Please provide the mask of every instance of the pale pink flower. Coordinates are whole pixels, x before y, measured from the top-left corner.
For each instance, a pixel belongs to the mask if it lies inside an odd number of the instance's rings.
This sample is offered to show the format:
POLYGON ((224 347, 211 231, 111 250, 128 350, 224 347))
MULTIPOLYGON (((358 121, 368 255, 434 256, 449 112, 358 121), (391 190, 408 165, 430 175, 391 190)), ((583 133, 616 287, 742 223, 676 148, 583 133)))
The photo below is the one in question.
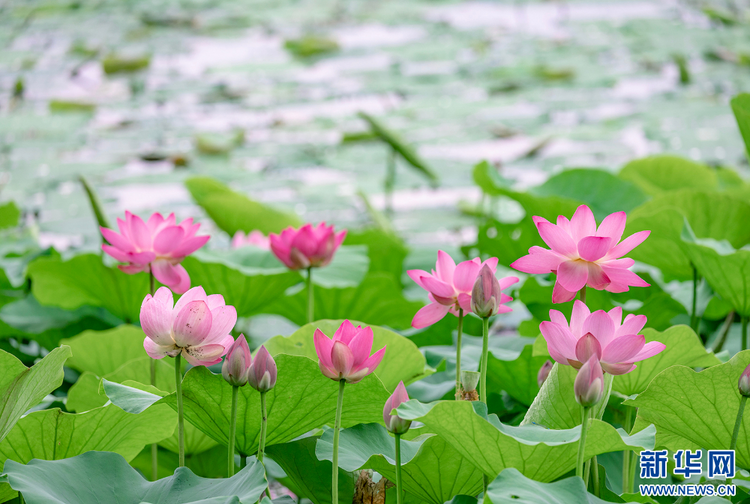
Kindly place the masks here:
POLYGON ((270 250, 270 242, 269 237, 265 236, 260 230, 254 230, 247 234, 241 230, 238 230, 232 238, 231 247, 234 249, 241 248, 245 246, 251 246, 265 250, 270 250))
POLYGON ((247 372, 252 362, 252 357, 245 336, 241 333, 239 336, 229 348, 224 359, 222 366, 222 376, 230 385, 234 386, 241 387, 247 384, 248 380, 247 372))
POLYGON ((394 413, 392 416, 391 412, 405 402, 409 401, 409 397, 406 389, 402 380, 388 399, 385 404, 383 414, 384 422, 388 431, 397 434, 402 434, 408 431, 411 425, 412 421, 403 419, 394 413))
POLYGON ((265 347, 261 346, 256 354, 256 357, 251 366, 249 367, 247 376, 249 385, 260 392, 266 392, 274 388, 277 380, 277 367, 275 361, 265 347))
POLYGON ((180 224, 176 224, 174 214, 170 214, 165 220, 160 213, 153 213, 146 223, 138 216, 126 211, 126 220, 116 219, 121 234, 107 228, 99 227, 108 244, 102 244, 102 250, 115 259, 128 264, 117 266, 124 272, 130 274, 152 271, 154 276, 158 281, 172 289, 175 293, 182 294, 190 288, 190 278, 186 270, 180 263, 184 258, 200 248, 209 240, 210 236, 195 236, 201 224, 193 224, 193 218, 184 219, 180 224))
POLYGON ((318 328, 314 334, 314 341, 315 349, 319 359, 319 366, 323 374, 327 377, 337 381, 344 380, 348 383, 357 383, 375 370, 382 360, 385 353, 385 347, 370 355, 373 343, 373 332, 370 326, 363 327, 359 326, 355 328, 349 320, 345 320, 331 339, 318 328))
POLYGON ((546 341, 550 355, 556 362, 578 368, 594 354, 600 359, 603 370, 613 375, 625 374, 636 368, 635 363, 655 355, 664 350, 665 344, 655 341, 646 343, 643 335, 636 334, 644 327, 647 320, 644 315, 628 315, 622 321, 622 307, 616 307, 609 311, 599 310, 592 313, 582 301, 575 300, 569 325, 563 313, 556 310, 550 310, 550 321, 545 321, 540 324, 540 329, 546 341))
POLYGON ((574 382, 574 390, 576 401, 582 406, 586 408, 591 407, 599 403, 603 396, 604 381, 602 368, 596 356, 592 355, 581 367, 578 372, 574 382))
POLYGON ((327 227, 324 222, 315 227, 308 223, 298 229, 289 227, 277 235, 273 233, 269 234, 270 248, 277 258, 289 268, 295 270, 327 266, 333 258, 336 251, 346 236, 347 230, 335 234, 333 225, 327 227))
POLYGON ((223 296, 216 294, 207 296, 203 288, 199 286, 186 291, 173 307, 173 293, 166 287, 159 288, 153 297, 149 293, 142 303, 140 314, 141 327, 147 336, 144 340, 144 347, 149 356, 155 359, 182 354, 190 364, 207 366, 217 364, 235 342, 230 333, 237 320, 237 313, 233 306, 226 305, 223 296))
MULTIPOLYGON (((448 313, 458 316, 460 307, 466 313, 472 313, 471 300, 471 294, 476 280, 483 266, 488 266, 494 276, 499 259, 492 257, 483 262, 478 258, 461 262, 457 265, 450 255, 440 249, 436 264, 436 268, 429 273, 423 270, 410 270, 406 273, 421 287, 429 292, 428 297, 431 302, 416 313, 411 324, 416 328, 423 328, 438 322, 448 313)), ((505 313, 513 310, 503 304, 513 300, 509 295, 501 294, 497 313, 505 313)), ((508 277, 498 280, 501 291, 519 281, 517 277, 508 277)))
POLYGON ((559 216, 556 225, 540 217, 532 217, 541 237, 551 250, 536 246, 529 248, 529 255, 524 256, 512 263, 510 267, 526 273, 535 274, 556 273, 557 277, 553 291, 552 303, 560 303, 570 301, 585 286, 616 293, 629 291, 629 286, 648 287, 648 283, 628 269, 635 263, 631 258, 620 258, 649 237, 650 231, 639 231, 621 241, 626 222, 626 212, 613 213, 606 217, 598 227, 592 212, 588 206, 580 205, 570 220, 563 216, 559 216))

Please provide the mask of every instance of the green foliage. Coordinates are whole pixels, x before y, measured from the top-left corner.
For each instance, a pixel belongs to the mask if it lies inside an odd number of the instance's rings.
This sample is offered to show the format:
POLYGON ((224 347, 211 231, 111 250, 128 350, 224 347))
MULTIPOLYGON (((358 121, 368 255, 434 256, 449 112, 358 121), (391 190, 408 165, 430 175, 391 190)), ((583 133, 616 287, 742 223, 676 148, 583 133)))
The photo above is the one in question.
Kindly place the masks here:
POLYGON ((298 39, 289 39, 284 42, 284 47, 295 56, 301 58, 307 58, 315 56, 323 55, 334 52, 339 50, 339 45, 335 40, 320 36, 312 35, 306 35, 298 39))
POLYGON ((607 502, 587 492, 586 488, 581 478, 573 477, 551 483, 541 483, 525 476, 513 467, 505 470, 488 486, 486 499, 489 504, 507 504, 521 502, 528 504, 602 504, 607 502))
POLYGON ((680 157, 669 155, 657 155, 632 161, 624 166, 618 175, 622 179, 636 184, 646 193, 652 196, 656 196, 671 191, 683 189, 691 189, 707 191, 716 189, 718 184, 717 174, 706 165, 694 162, 680 157))
POLYGON ((730 103, 741 134, 746 147, 746 152, 750 152, 750 94, 746 93, 741 93, 733 98, 730 103))
POLYGON ((151 56, 127 57, 112 54, 102 59, 102 67, 105 73, 109 75, 120 73, 132 73, 149 67, 151 60, 151 56))
POLYGON ((13 201, 10 201, 0 206, 0 229, 5 229, 15 227, 18 225, 21 212, 13 201))
POLYGON ((73 356, 69 361, 67 365, 72 368, 81 371, 89 371, 99 376, 103 376, 116 370, 127 362, 146 355, 143 346, 145 335, 139 327, 124 325, 113 329, 104 331, 86 331, 72 338, 62 341, 73 350, 73 356))
POLYGON ((520 353, 495 350, 490 351, 488 363, 488 390, 496 392, 504 390, 512 397, 526 406, 531 405, 539 390, 537 379, 539 370, 547 359, 546 357, 532 356, 532 344, 527 344, 520 353))

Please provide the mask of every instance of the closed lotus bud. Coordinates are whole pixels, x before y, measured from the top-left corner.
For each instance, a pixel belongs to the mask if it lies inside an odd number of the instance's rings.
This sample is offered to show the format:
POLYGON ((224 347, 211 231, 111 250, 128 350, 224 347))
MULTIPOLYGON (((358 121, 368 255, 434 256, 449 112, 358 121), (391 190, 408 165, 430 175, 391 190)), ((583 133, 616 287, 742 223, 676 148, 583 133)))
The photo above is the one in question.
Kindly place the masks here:
POLYGON ((574 383, 574 389, 576 400, 582 407, 590 407, 596 405, 601 401, 603 394, 603 372, 599 361, 596 355, 592 355, 589 360, 584 363, 579 370, 574 383))
POLYGON ((549 375, 550 372, 554 364, 548 359, 539 370, 537 378, 538 382, 538 386, 541 388, 544 383, 549 375))
POLYGON ((750 397, 750 365, 748 365, 741 375, 739 380, 738 387, 741 394, 746 397, 750 397))
POLYGON ((403 419, 397 415, 391 415, 391 412, 402 404, 409 400, 408 394, 402 381, 400 382, 396 389, 386 402, 383 413, 384 422, 388 430, 395 434, 402 434, 408 431, 411 425, 412 421, 403 419))
POLYGON ((490 268, 485 264, 482 268, 474 283, 471 296, 471 311, 481 318, 486 318, 497 314, 501 298, 501 291, 499 282, 490 268))
POLYGON ((222 367, 222 375, 227 382, 233 386, 242 387, 248 382, 247 377, 247 372, 252 362, 252 357, 246 340, 243 334, 241 334, 230 347, 225 357, 222 367))
POLYGON ((464 391, 468 392, 476 390, 477 385, 479 381, 481 375, 479 372, 471 371, 461 371, 460 380, 461 378, 461 385, 464 391))
POLYGON ((261 346, 257 353, 255 358, 252 364, 247 371, 247 381, 252 387, 260 392, 266 392, 274 388, 277 380, 277 367, 275 362, 264 346, 261 346))

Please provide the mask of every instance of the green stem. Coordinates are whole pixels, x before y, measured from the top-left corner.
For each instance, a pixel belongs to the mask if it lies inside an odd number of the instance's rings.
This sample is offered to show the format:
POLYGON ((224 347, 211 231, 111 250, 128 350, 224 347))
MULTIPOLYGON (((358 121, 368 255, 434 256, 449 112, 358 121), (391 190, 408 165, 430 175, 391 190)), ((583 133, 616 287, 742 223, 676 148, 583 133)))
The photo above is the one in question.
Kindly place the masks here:
POLYGON ((175 358, 175 376, 176 392, 178 411, 178 433, 179 455, 179 467, 185 467, 184 439, 184 423, 183 406, 182 389, 181 385, 182 381, 181 366, 181 354, 178 354, 175 358))
POLYGON ((581 433, 579 442, 579 446, 576 470, 576 476, 583 478, 584 476, 585 448, 586 439, 588 432, 588 417, 590 408, 583 407, 582 410, 582 416, 581 433))
MULTIPOLYGON (((156 481, 158 478, 158 445, 155 443, 151 445, 151 471, 152 481, 156 481)), ((156 359, 150 359, 150 383, 152 386, 156 386, 156 359)), ((150 289, 150 294, 153 296, 155 292, 155 285, 153 273, 149 267, 150 289)))
POLYGON ((720 331, 720 335, 717 339, 714 345, 710 350, 714 353, 717 353, 721 351, 726 341, 729 332, 733 323, 735 315, 735 311, 730 311, 725 320, 720 331))
POLYGON ((600 497, 599 478, 598 463, 597 458, 595 455, 591 460, 592 473, 593 479, 593 488, 595 496, 600 497))
POLYGON ((260 437, 259 442, 258 455, 257 457, 259 461, 263 462, 264 456, 265 446, 267 427, 267 413, 266 396, 266 392, 260 392, 261 404, 261 409, 262 419, 260 437))
POLYGON ((737 416, 729 449, 731 450, 735 450, 739 433, 740 428, 742 424, 742 419, 745 406, 748 397, 743 395, 741 399, 737 416))
POLYGON ((308 323, 312 323, 314 320, 314 296, 312 278, 312 266, 306 269, 308 273, 306 281, 307 292, 308 296, 307 313, 307 319, 308 323))
POLYGON ((396 150, 391 148, 387 160, 387 169, 384 184, 385 208, 386 214, 391 215, 393 214, 393 205, 392 201, 393 197, 393 191, 395 186, 396 174, 396 150))
POLYGON ((482 502, 489 502, 486 498, 486 497, 489 481, 488 477, 485 473, 483 476, 483 497, 482 502))
POLYGON ((247 457, 245 454, 241 453, 240 454, 240 469, 242 469, 246 467, 247 463, 247 457))
POLYGON ((397 504, 402 504, 402 484, 401 461, 401 451, 400 442, 401 434, 395 434, 395 441, 396 463, 396 480, 397 500, 397 504))
POLYGON ((338 462, 339 438, 341 423, 341 418, 343 406, 344 388, 347 380, 340 380, 336 414, 334 428, 333 453, 332 476, 332 504, 338 504, 338 462))
POLYGON ((460 381, 461 367, 462 333, 463 321, 464 316, 463 309, 459 307, 458 326, 457 344, 456 357, 456 400, 460 400, 461 396, 461 383, 460 381))
POLYGON ((698 319, 697 314, 697 294, 698 274, 697 270, 693 265, 693 290, 691 320, 691 328, 697 333, 699 329, 695 326, 698 319))
MULTIPOLYGON (((626 449, 623 453, 623 466, 622 487, 624 493, 632 493, 631 489, 632 487, 632 481, 630 475, 630 461, 633 453, 630 449, 626 449)), ((625 420, 623 426, 625 431, 629 434, 632 428, 632 421, 633 407, 629 406, 625 406, 626 409, 625 414, 625 420)))
POLYGON ((741 315, 742 333, 742 350, 746 350, 748 347, 748 317, 743 315, 742 317, 741 315))
POLYGON ((585 304, 586 300, 586 285, 585 285, 580 289, 579 294, 579 300, 585 304))
POLYGON ((227 474, 230 478, 234 475, 235 467, 234 457, 235 447, 236 428, 238 393, 240 387, 234 386, 232 388, 232 397, 231 410, 230 423, 229 438, 227 446, 227 451, 228 455, 227 460, 227 464, 228 470, 227 474))
POLYGON ((487 377, 488 357, 489 324, 489 317, 485 317, 483 320, 483 339, 482 348, 481 367, 480 382, 481 401, 487 405, 487 390, 486 381, 487 377))

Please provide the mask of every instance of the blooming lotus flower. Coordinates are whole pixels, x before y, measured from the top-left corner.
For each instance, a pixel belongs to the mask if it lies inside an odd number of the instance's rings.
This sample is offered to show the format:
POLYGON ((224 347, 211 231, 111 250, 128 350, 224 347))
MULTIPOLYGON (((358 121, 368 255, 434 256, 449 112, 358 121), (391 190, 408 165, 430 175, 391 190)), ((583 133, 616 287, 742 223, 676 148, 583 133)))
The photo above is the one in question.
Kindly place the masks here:
POLYGON ((315 227, 308 223, 298 229, 288 227, 278 235, 273 233, 269 234, 270 248, 277 258, 289 268, 295 270, 327 266, 331 261, 336 251, 345 238, 347 231, 343 230, 336 235, 333 225, 327 227, 324 222, 315 227))
POLYGON ((540 324, 540 329, 546 341, 550 355, 556 362, 578 368, 596 353, 604 371, 613 375, 625 374, 636 368, 635 363, 660 353, 665 348, 665 344, 655 341, 646 343, 643 335, 636 334, 645 326, 647 319, 644 315, 627 315, 622 322, 622 307, 616 307, 609 311, 599 310, 592 313, 584 303, 578 300, 574 303, 570 324, 562 313, 556 310, 550 310, 550 321, 545 321, 540 324))
POLYGON ((242 333, 229 348, 222 366, 222 376, 230 385, 240 387, 245 385, 248 381, 247 373, 252 361, 251 354, 246 339, 242 333))
POLYGON ((231 247, 234 249, 241 248, 245 246, 253 246, 265 250, 270 250, 270 242, 269 237, 265 236, 260 230, 254 230, 246 235, 243 231, 238 230, 232 238, 231 247))
POLYGON ((149 356, 155 359, 160 359, 166 356, 175 357, 182 354, 192 366, 217 364, 235 342, 230 333, 237 320, 235 307, 226 305, 223 296, 217 294, 207 296, 203 288, 199 286, 189 290, 173 305, 172 291, 165 287, 159 288, 153 297, 149 294, 145 298, 141 306, 140 317, 141 326, 147 336, 144 340, 144 347, 149 356))
POLYGON ((601 365, 596 356, 591 356, 581 367, 578 372, 574 382, 574 389, 576 400, 582 407, 590 407, 596 405, 601 401, 603 394, 603 373, 601 365))
POLYGON ((544 383, 548 377, 552 369, 553 365, 552 361, 547 360, 539 370, 537 378, 538 382, 538 386, 541 388, 544 383))
POLYGON ((556 273, 556 280, 553 292, 553 303, 569 302, 585 286, 616 293, 629 291, 629 286, 646 287, 650 285, 629 269, 635 262, 630 258, 620 258, 649 237, 650 231, 640 231, 620 241, 627 221, 625 212, 619 212, 608 215, 597 228, 593 212, 585 205, 580 205, 570 220, 563 216, 559 216, 556 225, 540 217, 532 217, 541 237, 551 250, 536 246, 529 248, 529 254, 512 263, 511 267, 523 272, 533 274, 556 273))
POLYGON ((251 387, 261 392, 266 392, 274 388, 277 380, 277 367, 274 360, 264 346, 261 346, 256 355, 255 359, 248 370, 247 379, 251 387))
POLYGON ((411 425, 412 421, 403 419, 394 413, 392 416, 391 412, 402 404, 408 401, 409 397, 402 380, 392 395, 387 400, 384 407, 383 416, 385 425, 388 431, 395 434, 402 434, 408 431, 411 425))
MULTIPOLYGON (((448 313, 458 316, 460 307, 466 313, 472 312, 471 301, 471 293, 478 275, 483 266, 487 266, 494 275, 497 266, 498 258, 490 258, 483 262, 478 258, 456 264, 449 254, 440 249, 435 269, 430 273, 423 270, 410 270, 406 272, 419 286, 428 291, 431 303, 419 310, 415 315, 411 325, 416 328, 423 328, 438 322, 448 313)), ((503 304, 513 300, 510 296, 502 293, 499 300, 498 313, 510 312, 512 310, 503 304)), ((506 288, 518 281, 518 277, 507 277, 498 281, 501 290, 506 288)))
POLYGON ((111 244, 102 244, 102 250, 115 259, 128 264, 117 266, 124 272, 130 274, 152 271, 154 276, 158 281, 172 289, 175 293, 182 294, 190 288, 190 279, 188 273, 180 263, 184 258, 200 248, 209 240, 210 236, 195 236, 201 224, 193 224, 193 218, 184 219, 180 224, 176 224, 174 213, 164 219, 160 213, 153 213, 146 223, 138 216, 126 211, 126 220, 117 219, 120 234, 108 228, 100 227, 103 237, 111 244))
POLYGON ((742 396, 750 397, 750 365, 748 365, 743 372, 740 377, 738 383, 738 387, 740 392, 742 396))
POLYGON ((373 343, 373 330, 368 326, 363 328, 359 325, 355 328, 349 320, 345 320, 331 339, 318 328, 314 334, 314 344, 319 360, 320 369, 325 376, 337 381, 344 380, 348 383, 357 383, 375 370, 382 360, 386 349, 385 347, 370 355, 373 343))

